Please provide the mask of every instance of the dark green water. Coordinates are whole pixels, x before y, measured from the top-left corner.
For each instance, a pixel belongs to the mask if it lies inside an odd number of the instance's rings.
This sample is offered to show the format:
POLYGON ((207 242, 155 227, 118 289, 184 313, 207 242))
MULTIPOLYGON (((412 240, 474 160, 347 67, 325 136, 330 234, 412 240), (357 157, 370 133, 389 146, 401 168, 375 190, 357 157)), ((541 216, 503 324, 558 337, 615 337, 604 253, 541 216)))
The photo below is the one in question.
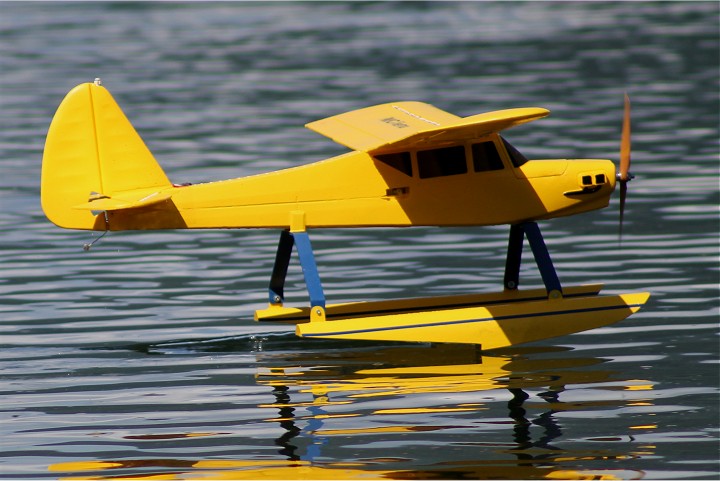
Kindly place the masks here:
MULTIPOLYGON (((719 7, 716 2, 604 3, 4 3, 0 3, 0 250, 0 478, 105 478, 198 479, 274 478, 715 479, 718 475, 718 303, 720 55, 719 7), (57 105, 70 87, 101 76, 174 183, 220 180, 302 164, 343 152, 342 148, 302 127, 304 123, 355 108, 397 100, 421 100, 462 116, 510 107, 541 106, 553 111, 549 118, 507 133, 530 157, 617 158, 623 92, 633 98, 633 173, 622 250, 617 245, 617 199, 606 210, 541 225, 564 284, 605 282, 608 293, 649 290, 653 297, 641 312, 616 326, 481 355, 461 346, 394 345, 300 340, 288 328, 256 325, 251 312, 264 306, 278 232, 240 231, 113 233, 83 253, 91 234, 60 230, 45 219, 39 205, 40 163, 45 133, 57 105)), ((316 232, 312 238, 328 299, 334 302, 498 290, 502 276, 507 227, 467 229, 347 230, 316 232)), ((299 267, 289 275, 290 300, 305 302, 299 267)), ((540 278, 529 264, 523 275, 538 286, 540 278)))

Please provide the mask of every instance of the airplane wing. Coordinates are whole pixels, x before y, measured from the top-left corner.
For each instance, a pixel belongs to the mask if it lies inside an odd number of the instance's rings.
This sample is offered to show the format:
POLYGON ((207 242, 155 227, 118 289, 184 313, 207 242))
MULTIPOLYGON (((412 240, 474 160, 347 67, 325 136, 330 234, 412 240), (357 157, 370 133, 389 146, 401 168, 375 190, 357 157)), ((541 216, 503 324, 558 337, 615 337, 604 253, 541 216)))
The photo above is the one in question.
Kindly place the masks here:
POLYGON ((476 138, 544 117, 549 114, 548 110, 540 108, 524 108, 496 111, 462 118, 441 110, 431 105, 419 102, 396 102, 355 110, 306 124, 308 128, 354 150, 375 154, 433 145, 440 143, 476 138))

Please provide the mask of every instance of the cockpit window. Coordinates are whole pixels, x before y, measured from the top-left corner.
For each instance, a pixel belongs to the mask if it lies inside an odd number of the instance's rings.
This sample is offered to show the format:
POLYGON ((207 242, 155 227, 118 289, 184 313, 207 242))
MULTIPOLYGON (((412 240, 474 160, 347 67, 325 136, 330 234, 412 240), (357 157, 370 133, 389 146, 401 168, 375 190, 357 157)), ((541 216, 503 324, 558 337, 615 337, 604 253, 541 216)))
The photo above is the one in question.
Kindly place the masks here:
POLYGON ((478 143, 472 145, 473 163, 475 172, 490 171, 503 169, 503 164, 494 142, 490 141, 478 143))
POLYGON ((464 146, 449 147, 427 150, 418 151, 417 156, 419 175, 421 179, 444 176, 463 174, 467 173, 467 165, 464 146))
POLYGON ((411 177, 413 174, 411 156, 409 152, 400 152, 396 153, 375 155, 375 159, 411 177))
POLYGON ((505 139, 501 137, 502 140, 508 154, 512 163, 514 167, 519 167, 529 161, 528 159, 514 147, 505 139))

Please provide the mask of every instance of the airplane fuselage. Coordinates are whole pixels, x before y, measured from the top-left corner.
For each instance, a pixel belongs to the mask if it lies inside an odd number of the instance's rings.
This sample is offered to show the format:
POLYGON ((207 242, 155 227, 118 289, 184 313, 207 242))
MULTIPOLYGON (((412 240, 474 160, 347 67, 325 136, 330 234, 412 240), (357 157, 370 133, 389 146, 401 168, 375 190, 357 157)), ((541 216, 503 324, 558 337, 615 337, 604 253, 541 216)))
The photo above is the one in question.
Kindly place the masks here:
POLYGON ((174 228, 288 228, 292 229, 346 227, 460 226, 509 224, 576 214, 606 207, 615 185, 615 167, 610 160, 525 160, 496 133, 484 138, 375 156, 356 151, 314 163, 269 173, 223 181, 167 188, 170 200, 142 208, 109 212, 110 230, 174 228))

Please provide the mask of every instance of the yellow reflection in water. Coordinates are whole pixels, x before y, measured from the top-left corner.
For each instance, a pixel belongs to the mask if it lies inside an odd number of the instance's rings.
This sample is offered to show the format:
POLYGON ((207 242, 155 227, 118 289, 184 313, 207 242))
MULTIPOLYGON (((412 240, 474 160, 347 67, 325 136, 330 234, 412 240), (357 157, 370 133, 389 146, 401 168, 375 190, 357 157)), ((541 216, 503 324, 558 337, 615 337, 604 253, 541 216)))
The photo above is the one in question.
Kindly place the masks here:
MULTIPOLYGON (((417 479, 528 479, 581 480, 614 480, 639 479, 643 474, 637 471, 617 469, 596 470, 558 469, 550 467, 536 467, 519 465, 493 466, 484 464, 462 467, 444 466, 438 471, 387 470, 367 469, 350 469, 354 467, 364 467, 356 463, 337 463, 324 466, 312 465, 306 462, 239 461, 225 460, 187 462, 184 467, 189 471, 160 474, 104 475, 86 476, 71 476, 59 478, 63 481, 98 480, 225 480, 266 479, 270 480, 381 479, 411 480, 417 479)), ((122 462, 85 462, 61 463, 51 466, 51 471, 95 471, 99 470, 138 467, 162 467, 179 468, 177 463, 162 464, 162 460, 155 460, 155 464, 138 460, 130 460, 122 462)))
MULTIPOLYGON (((72 474, 68 479, 458 479, 638 479, 644 477, 641 471, 618 469, 617 462, 655 453, 653 447, 632 445, 628 431, 655 429, 655 425, 628 426, 625 435, 588 438, 588 442, 615 442, 621 451, 561 449, 551 443, 563 437, 563 430, 555 416, 557 412, 652 405, 648 399, 634 398, 631 393, 653 390, 651 381, 615 379, 617 372, 598 369, 603 359, 562 357, 531 360, 519 349, 504 354, 482 357, 470 346, 444 346, 388 347, 370 350, 346 350, 324 357, 322 352, 289 353, 285 356, 257 354, 258 368, 256 378, 259 385, 268 387, 276 400, 259 403, 258 408, 276 411, 262 421, 278 424, 281 435, 274 442, 282 459, 146 460, 93 460, 50 465, 52 472, 72 474), (484 458, 437 462, 437 455, 433 459, 382 458, 329 461, 321 454, 326 443, 369 436, 389 443, 400 442, 399 436, 456 429, 472 431, 479 425, 493 426, 495 438, 488 441, 449 442, 453 446, 478 447, 463 450, 463 454, 476 452, 484 458), (469 393, 495 390, 490 400, 510 393, 506 420, 482 417, 490 408, 489 402, 468 402, 467 397, 443 396, 439 405, 437 393, 469 393), (563 394, 571 385, 592 386, 611 392, 621 390, 626 393, 613 398, 562 401, 563 394), (299 456, 293 439, 305 438, 307 454, 299 456), (537 402, 528 402, 527 389, 544 389, 537 402), (453 425, 444 425, 442 415, 464 412, 463 417, 450 417, 453 425), (589 461, 609 469, 580 469, 589 461), (341 418, 357 418, 351 425, 341 423, 341 418), (309 395, 313 399, 298 401, 291 397, 309 395), (384 398, 388 399, 389 407, 376 407, 384 398), (538 410, 540 415, 529 415, 528 410, 538 410), (88 476, 76 477, 78 472, 86 472, 88 476), (504 432, 507 439, 497 441, 504 432)), ((134 439, 169 439, 218 435, 223 433, 198 432, 182 434, 151 434, 126 437, 134 439)))

